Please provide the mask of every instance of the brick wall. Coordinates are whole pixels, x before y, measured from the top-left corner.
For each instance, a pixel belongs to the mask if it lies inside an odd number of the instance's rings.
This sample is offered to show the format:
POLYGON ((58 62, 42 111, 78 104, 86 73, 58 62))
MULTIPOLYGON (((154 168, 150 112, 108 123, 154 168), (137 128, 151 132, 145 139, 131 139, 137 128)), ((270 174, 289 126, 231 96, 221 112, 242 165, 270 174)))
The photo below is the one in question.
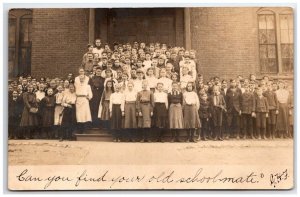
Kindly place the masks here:
POLYGON ((197 50, 197 54, 200 64, 200 70, 204 75, 206 79, 213 76, 220 76, 228 79, 232 77, 235 77, 240 74, 246 76, 252 73, 258 74, 259 69, 258 48, 257 25, 256 10, 259 8, 191 8, 191 22, 192 48, 197 50))
POLYGON ((88 19, 89 9, 33 9, 33 18, 32 41, 32 75, 36 77, 46 76, 53 77, 64 77, 69 72, 77 73, 77 70, 81 63, 82 57, 86 50, 86 46, 88 42, 88 19))

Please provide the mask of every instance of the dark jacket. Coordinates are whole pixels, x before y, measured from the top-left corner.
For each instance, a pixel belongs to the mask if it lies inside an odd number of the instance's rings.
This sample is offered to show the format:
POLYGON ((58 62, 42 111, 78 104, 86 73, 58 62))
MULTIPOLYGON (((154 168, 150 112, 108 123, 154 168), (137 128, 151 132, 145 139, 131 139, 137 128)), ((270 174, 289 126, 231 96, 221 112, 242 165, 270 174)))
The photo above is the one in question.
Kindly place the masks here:
POLYGON ((250 114, 255 111, 254 106, 254 98, 255 98, 253 93, 251 92, 244 92, 242 95, 242 103, 241 110, 243 114, 250 114))
POLYGON ((211 113, 210 112, 210 104, 208 100, 206 101, 205 101, 202 99, 200 99, 200 105, 199 112, 199 116, 202 120, 203 117, 204 119, 209 118, 211 113))
POLYGON ((254 106, 255 112, 263 112, 268 113, 269 111, 269 107, 268 103, 267 98, 263 96, 260 99, 259 96, 255 96, 254 102, 254 106))
POLYGON ((264 92, 263 95, 264 96, 266 97, 269 105, 269 110, 277 110, 279 109, 279 105, 276 93, 273 91, 268 90, 264 92))
POLYGON ((232 88, 228 88, 226 94, 226 104, 228 113, 233 113, 234 111, 239 112, 241 110, 242 100, 242 93, 240 89, 238 88, 236 88, 236 92, 235 90, 234 92, 232 88))
MULTIPOLYGON (((218 97, 218 102, 215 106, 214 103, 214 95, 209 96, 209 99, 208 99, 210 106, 210 111, 212 112, 214 107, 222 108, 224 111, 226 108, 226 103, 224 98, 222 94, 219 94, 218 97)), ((201 108, 201 103, 200 106, 201 108)))

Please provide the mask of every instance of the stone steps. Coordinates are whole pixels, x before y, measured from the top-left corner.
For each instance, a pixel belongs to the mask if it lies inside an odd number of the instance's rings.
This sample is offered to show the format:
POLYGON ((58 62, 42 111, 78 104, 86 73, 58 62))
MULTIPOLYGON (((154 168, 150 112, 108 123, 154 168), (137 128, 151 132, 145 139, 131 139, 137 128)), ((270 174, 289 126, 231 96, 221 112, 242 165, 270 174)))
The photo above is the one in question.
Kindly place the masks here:
MULTIPOLYGON (((113 137, 110 131, 108 130, 101 129, 97 128, 87 129, 83 134, 75 134, 77 142, 78 141, 113 141, 113 137)), ((166 130, 164 134, 163 139, 165 141, 170 141, 172 136, 170 131, 168 130, 166 130)), ((181 131, 179 137, 181 141, 185 140, 186 138, 186 133, 185 131, 181 131)), ((149 138, 152 140, 154 140, 155 132, 154 130, 151 130, 152 137, 149 138)), ((137 142, 139 139, 136 138, 137 142)), ((141 130, 138 130, 137 133, 141 130)))

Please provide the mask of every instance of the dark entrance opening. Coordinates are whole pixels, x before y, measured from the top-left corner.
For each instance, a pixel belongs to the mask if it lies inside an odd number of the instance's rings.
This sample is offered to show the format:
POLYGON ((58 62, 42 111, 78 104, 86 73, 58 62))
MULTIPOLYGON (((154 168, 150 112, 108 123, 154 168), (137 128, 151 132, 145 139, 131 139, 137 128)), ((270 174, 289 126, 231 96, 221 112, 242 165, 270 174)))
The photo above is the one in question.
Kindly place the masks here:
POLYGON ((171 46, 183 46, 184 42, 183 8, 117 8, 115 9, 96 9, 95 14, 95 38, 99 37, 102 38, 103 42, 107 42, 111 44, 115 42, 122 43, 130 42, 131 43, 135 41, 148 43, 155 42, 165 43, 171 46))

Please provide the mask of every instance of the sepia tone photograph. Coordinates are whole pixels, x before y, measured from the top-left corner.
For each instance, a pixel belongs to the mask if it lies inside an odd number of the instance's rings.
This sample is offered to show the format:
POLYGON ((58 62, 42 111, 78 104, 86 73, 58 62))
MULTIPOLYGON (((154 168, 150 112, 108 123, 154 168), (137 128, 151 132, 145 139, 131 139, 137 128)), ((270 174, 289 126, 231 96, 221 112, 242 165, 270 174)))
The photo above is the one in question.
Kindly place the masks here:
POLYGON ((8 189, 12 191, 21 190, 154 190, 251 189, 255 190, 294 189, 294 39, 294 7, 212 7, 76 8, 12 8, 7 12, 8 26, 7 54, 8 88, 8 126, 7 137, 8 189))

